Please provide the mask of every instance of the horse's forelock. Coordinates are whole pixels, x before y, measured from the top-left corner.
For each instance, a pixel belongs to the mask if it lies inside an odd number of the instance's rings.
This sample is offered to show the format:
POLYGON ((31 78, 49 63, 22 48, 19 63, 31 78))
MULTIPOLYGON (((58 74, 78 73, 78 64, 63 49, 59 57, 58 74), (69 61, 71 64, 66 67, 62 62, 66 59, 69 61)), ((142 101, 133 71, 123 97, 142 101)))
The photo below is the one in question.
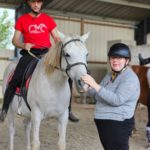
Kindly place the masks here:
POLYGON ((57 43, 49 49, 48 53, 45 55, 43 59, 44 59, 44 64, 46 69, 46 73, 49 74, 51 74, 55 69, 55 67, 59 67, 60 65, 60 57, 62 42, 59 42, 57 43))

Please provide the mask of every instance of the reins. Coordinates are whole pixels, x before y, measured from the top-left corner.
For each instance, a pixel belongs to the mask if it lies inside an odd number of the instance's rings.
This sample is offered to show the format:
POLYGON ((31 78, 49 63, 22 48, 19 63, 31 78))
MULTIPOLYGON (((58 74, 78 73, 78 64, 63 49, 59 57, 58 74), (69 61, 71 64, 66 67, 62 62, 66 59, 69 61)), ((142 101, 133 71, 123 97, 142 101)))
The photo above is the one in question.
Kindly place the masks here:
POLYGON ((40 60, 40 58, 39 58, 35 55, 29 50, 28 51, 28 52, 30 55, 38 60, 40 60))
MULTIPOLYGON (((36 56, 36 55, 31 52, 31 49, 27 51, 30 55, 38 60, 40 60, 40 58, 36 56)), ((43 49, 44 48, 49 48, 38 44, 33 44, 40 47, 43 49)))

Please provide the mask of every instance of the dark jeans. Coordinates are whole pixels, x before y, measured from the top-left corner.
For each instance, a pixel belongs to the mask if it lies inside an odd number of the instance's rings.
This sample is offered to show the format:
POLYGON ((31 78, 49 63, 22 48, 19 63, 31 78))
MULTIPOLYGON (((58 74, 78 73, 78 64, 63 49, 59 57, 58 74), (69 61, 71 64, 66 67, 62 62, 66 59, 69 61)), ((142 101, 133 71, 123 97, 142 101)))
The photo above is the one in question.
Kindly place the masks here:
POLYGON ((127 119, 123 121, 107 120, 94 119, 97 129, 99 134, 100 140, 105 150, 129 150, 129 144, 128 146, 129 137, 131 134, 132 130, 134 126, 134 117, 130 118, 132 119, 127 119))
MULTIPOLYGON (((34 69, 31 71, 33 72, 37 64, 38 60, 29 54, 28 54, 26 50, 22 50, 20 53, 22 54, 22 56, 19 61, 17 65, 13 76, 11 82, 10 80, 9 86, 13 87, 15 89, 16 87, 21 85, 22 83, 22 79, 23 81, 26 72, 28 68, 32 61, 36 62, 34 64, 34 69)), ((49 50, 47 49, 42 50, 36 49, 31 49, 31 52, 38 57, 44 54, 49 50)))

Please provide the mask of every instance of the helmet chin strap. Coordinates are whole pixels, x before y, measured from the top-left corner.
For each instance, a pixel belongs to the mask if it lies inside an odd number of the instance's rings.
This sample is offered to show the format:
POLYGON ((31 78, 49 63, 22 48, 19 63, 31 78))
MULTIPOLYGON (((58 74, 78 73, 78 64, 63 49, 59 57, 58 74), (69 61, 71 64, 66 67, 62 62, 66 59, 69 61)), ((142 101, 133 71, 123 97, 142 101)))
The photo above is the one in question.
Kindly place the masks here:
POLYGON ((112 71, 116 73, 120 73, 127 69, 128 64, 126 64, 120 71, 116 71, 112 69, 112 71))
POLYGON ((127 59, 126 62, 124 66, 120 71, 116 71, 112 69, 112 71, 118 74, 122 72, 127 69, 128 65, 129 65, 129 61, 127 59), (128 62, 127 63, 127 61, 128 61, 128 62))
POLYGON ((128 64, 126 64, 120 71, 116 71, 112 69, 112 73, 111 80, 113 83, 114 81, 120 73, 126 70, 128 66, 128 64))

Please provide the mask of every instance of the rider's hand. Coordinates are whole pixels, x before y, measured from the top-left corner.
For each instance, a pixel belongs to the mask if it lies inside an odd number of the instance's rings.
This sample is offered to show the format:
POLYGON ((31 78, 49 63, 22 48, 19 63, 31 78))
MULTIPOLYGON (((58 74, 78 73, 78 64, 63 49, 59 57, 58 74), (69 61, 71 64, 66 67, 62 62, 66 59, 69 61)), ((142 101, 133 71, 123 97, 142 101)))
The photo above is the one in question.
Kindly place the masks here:
POLYGON ((24 49, 28 51, 30 51, 30 49, 34 46, 36 45, 29 43, 25 43, 24 45, 24 49))

